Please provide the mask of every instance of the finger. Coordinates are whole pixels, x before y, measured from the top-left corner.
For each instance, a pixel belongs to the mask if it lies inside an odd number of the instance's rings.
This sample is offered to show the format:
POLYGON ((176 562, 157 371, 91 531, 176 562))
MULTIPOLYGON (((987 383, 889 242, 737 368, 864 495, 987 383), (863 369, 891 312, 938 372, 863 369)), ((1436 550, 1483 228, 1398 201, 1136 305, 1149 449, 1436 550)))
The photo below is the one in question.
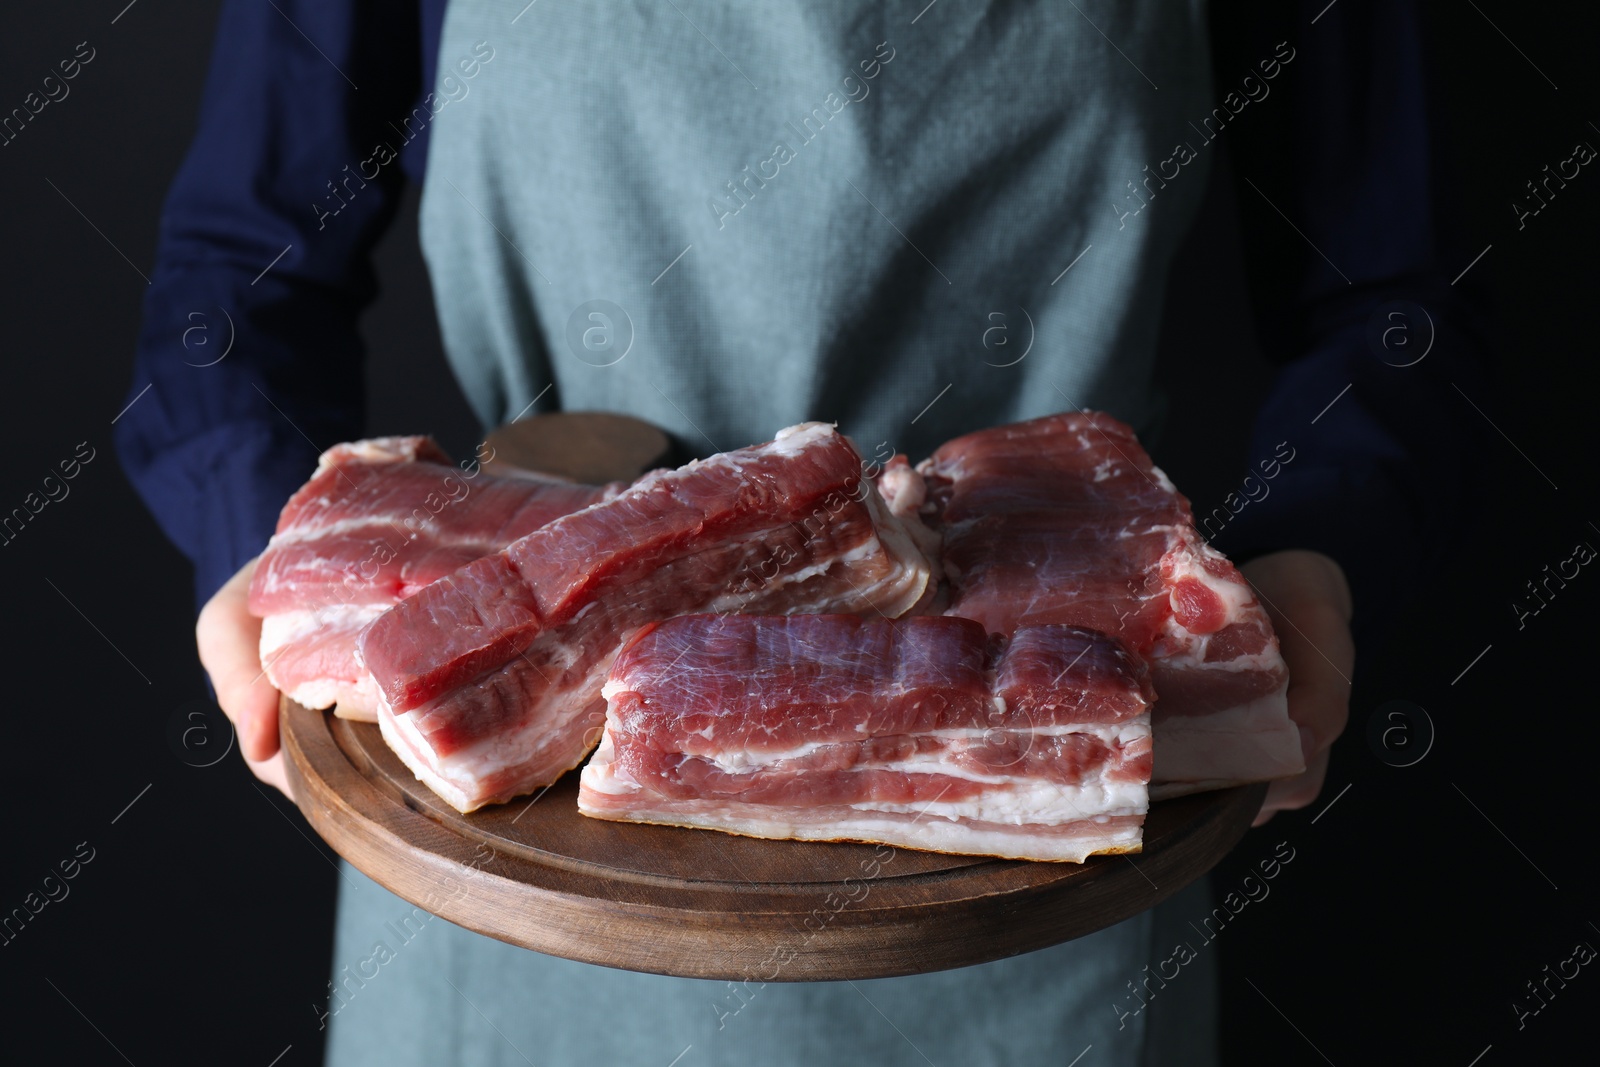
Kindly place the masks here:
POLYGON ((278 749, 277 722, 278 694, 262 668, 259 651, 261 621, 248 611, 248 588, 254 565, 253 560, 225 584, 202 609, 195 629, 199 656, 216 692, 219 705, 235 726, 245 758, 259 762, 270 758, 278 749))
POLYGON ((1332 752, 1325 750, 1313 758, 1307 771, 1301 775, 1271 783, 1262 808, 1252 826, 1260 826, 1280 810, 1298 810, 1311 804, 1320 794, 1324 784, 1332 752))
POLYGON ((1287 692, 1289 718, 1301 727, 1308 763, 1312 754, 1325 751, 1344 730, 1348 720, 1350 677, 1353 670, 1354 648, 1349 629, 1337 609, 1328 604, 1301 604, 1296 609, 1273 619, 1283 657, 1289 669, 1290 681, 1287 692))
POLYGON ((255 761, 246 758, 247 765, 253 774, 261 781, 278 789, 291 800, 295 799, 284 765, 283 753, 280 751, 267 760, 255 761))
POLYGON ((1288 693, 1290 719, 1301 727, 1303 751, 1309 766, 1311 756, 1331 745, 1347 724, 1350 681, 1354 668, 1355 649, 1349 629, 1352 605, 1347 581, 1336 561, 1318 552, 1290 550, 1264 556, 1245 565, 1244 573, 1257 592, 1271 621, 1290 674, 1288 693))

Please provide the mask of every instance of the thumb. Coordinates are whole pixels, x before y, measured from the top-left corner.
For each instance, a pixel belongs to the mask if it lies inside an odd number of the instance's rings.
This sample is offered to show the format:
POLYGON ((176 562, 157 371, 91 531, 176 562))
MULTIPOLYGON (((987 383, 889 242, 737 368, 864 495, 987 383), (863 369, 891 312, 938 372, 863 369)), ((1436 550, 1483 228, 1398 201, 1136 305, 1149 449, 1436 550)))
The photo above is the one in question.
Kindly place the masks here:
POLYGON ((277 721, 279 695, 263 669, 259 655, 261 620, 248 611, 248 591, 256 560, 251 560, 207 602, 196 623, 196 640, 200 658, 216 692, 218 703, 236 728, 244 757, 254 762, 266 761, 277 752, 279 745, 277 721))

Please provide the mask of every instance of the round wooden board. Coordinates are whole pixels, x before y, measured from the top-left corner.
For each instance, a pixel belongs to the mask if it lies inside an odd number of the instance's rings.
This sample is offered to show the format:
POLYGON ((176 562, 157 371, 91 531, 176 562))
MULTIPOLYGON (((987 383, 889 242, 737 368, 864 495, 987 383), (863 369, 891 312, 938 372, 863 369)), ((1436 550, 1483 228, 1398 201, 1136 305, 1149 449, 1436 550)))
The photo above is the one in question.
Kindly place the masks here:
POLYGON ((287 768, 299 806, 314 828, 341 856, 398 896, 464 927, 529 949, 595 964, 685 977, 769 981, 858 979, 920 973, 990 961, 1084 936, 1149 908, 1204 874, 1237 843, 1261 805, 1266 786, 1257 785, 1163 801, 1151 806, 1141 855, 1094 857, 1084 864, 1037 863, 938 854, 874 845, 760 840, 707 831, 609 822, 582 817, 576 806, 577 774, 573 772, 539 795, 461 815, 423 786, 386 746, 377 728, 306 709, 284 698, 280 715, 287 768))

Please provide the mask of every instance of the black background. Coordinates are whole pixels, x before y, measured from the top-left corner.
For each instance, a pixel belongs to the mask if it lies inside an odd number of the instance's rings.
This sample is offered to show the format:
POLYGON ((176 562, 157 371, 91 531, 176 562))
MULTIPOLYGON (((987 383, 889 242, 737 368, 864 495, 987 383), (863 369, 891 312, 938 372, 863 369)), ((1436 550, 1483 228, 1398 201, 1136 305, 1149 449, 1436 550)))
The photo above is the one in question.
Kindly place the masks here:
MULTIPOLYGON (((189 719, 206 694, 193 652, 190 572, 128 488, 110 446, 111 421, 123 407, 161 198, 192 133, 216 6, 170 4, 106 2, 12 6, 0 19, 0 108, 9 111, 85 38, 98 50, 94 62, 0 156, 5 384, 0 396, 10 460, 0 472, 0 507, 9 511, 84 440, 96 458, 0 555, 10 707, 5 752, 5 852, 0 911, 10 912, 84 842, 95 851, 68 888, 0 950, 0 1030, 8 1053, 79 1063, 267 1063, 314 1064, 322 1052, 313 1004, 325 999, 335 881, 331 857, 289 803, 256 785, 233 754, 208 768, 173 733, 209 721, 215 751, 229 743, 221 720, 189 719)), ((1585 1015, 1600 1004, 1600 976, 1587 967, 1520 1028, 1512 1003, 1583 941, 1599 946, 1591 792, 1596 703, 1589 685, 1600 578, 1585 571, 1519 630, 1510 602, 1582 540, 1600 546, 1592 454, 1598 178, 1586 170, 1519 232, 1510 202, 1581 139, 1598 145, 1593 9, 1484 1, 1427 7, 1447 109, 1448 175, 1462 206, 1462 245, 1492 248, 1477 265, 1497 286, 1499 382, 1483 403, 1498 427, 1465 524, 1467 546, 1398 621, 1384 647, 1361 648, 1350 720, 1319 803, 1250 833, 1216 875, 1219 893, 1238 888, 1253 864, 1287 841, 1296 859, 1202 951, 1219 953, 1228 1063, 1523 1063, 1587 1049, 1585 1015), (1397 698, 1425 707, 1437 734, 1421 762, 1399 769, 1379 761, 1365 731, 1377 707, 1397 698)), ((1245 427, 1270 378, 1249 329, 1229 185, 1217 174, 1205 219, 1181 252, 1163 332, 1162 373, 1176 400, 1157 458, 1203 513, 1246 473, 1245 427)), ((416 239, 414 194, 377 254, 383 294, 366 318, 372 433, 431 432, 464 453, 478 432, 443 364, 416 239)))

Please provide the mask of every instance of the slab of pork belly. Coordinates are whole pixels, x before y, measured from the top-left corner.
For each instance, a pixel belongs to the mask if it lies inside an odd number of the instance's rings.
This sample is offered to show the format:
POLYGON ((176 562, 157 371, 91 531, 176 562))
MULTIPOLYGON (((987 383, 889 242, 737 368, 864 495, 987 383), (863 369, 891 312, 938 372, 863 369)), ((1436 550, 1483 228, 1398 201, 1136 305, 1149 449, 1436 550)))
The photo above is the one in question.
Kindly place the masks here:
POLYGON ((1149 708, 1153 695, 1144 663, 1103 634, 1062 625, 1020 628, 1010 639, 995 637, 971 619, 931 616, 886 620, 839 615, 679 617, 641 631, 618 656, 603 691, 608 701, 604 738, 580 777, 579 810, 598 818, 699 827, 766 838, 869 841, 944 852, 1079 862, 1091 854, 1139 851, 1151 760, 1149 708))
POLYGON ((493 552, 555 518, 616 494, 624 485, 585 486, 542 475, 496 476, 480 472, 474 462, 459 469, 429 437, 383 437, 339 445, 323 453, 310 480, 284 505, 275 534, 257 564, 250 590, 249 609, 262 618, 261 659, 271 684, 307 708, 335 707, 339 716, 376 722, 379 701, 376 685, 355 654, 359 632, 391 606, 465 564, 493 552))
POLYGON ((1266 612, 1235 567, 1196 533, 1189 503, 1152 462, 1129 427, 1100 412, 1070 412, 969 434, 946 443, 916 469, 925 478, 925 517, 943 537, 941 564, 948 582, 946 613, 974 619, 1001 634, 1040 623, 1068 623, 1114 634, 1149 663, 1158 699, 1154 709, 1155 757, 1152 791, 1157 797, 1299 774, 1304 768, 1298 729, 1287 716, 1287 670, 1266 612))
POLYGON ((375 620, 360 637, 360 656, 379 684, 383 735, 422 781, 463 812, 534 791, 578 764, 599 739, 605 704, 599 690, 618 647, 640 626, 690 612, 869 612, 897 617, 920 606, 932 591, 931 566, 862 474, 860 457, 845 437, 826 424, 810 423, 781 431, 773 442, 714 456, 672 471, 654 472, 611 500, 563 517, 418 593, 375 620))

